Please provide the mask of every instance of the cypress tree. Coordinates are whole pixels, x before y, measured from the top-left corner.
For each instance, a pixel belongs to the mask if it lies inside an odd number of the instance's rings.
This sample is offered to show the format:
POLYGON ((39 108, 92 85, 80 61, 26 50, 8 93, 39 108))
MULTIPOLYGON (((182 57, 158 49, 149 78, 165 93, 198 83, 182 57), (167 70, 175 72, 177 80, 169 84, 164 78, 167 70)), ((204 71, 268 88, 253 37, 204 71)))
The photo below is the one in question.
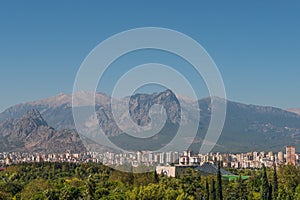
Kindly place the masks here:
POLYGON ((278 197, 278 182, 277 171, 275 163, 274 164, 273 182, 273 199, 276 200, 278 197))
POLYGON ((262 171, 263 169, 262 174, 263 172, 262 177, 262 182, 261 199, 264 200, 269 200, 269 185, 267 176, 266 169, 265 165, 263 163, 262 167, 262 171))
POLYGON ((221 166, 220 161, 218 163, 217 178, 217 197, 219 200, 223 200, 222 187, 222 178, 220 170, 221 166))
POLYGON ((206 199, 209 200, 210 196, 209 185, 207 178, 206 181, 206 188, 205 186, 206 190, 206 199))
POLYGON ((269 184, 269 189, 268 200, 272 200, 272 191, 273 193, 272 189, 273 191, 272 187, 273 189, 272 184, 269 184))
POLYGON ((210 199, 212 200, 216 200, 216 194, 215 181, 216 180, 212 179, 212 183, 211 190, 210 199))
POLYGON ((154 178, 156 183, 160 182, 159 181, 159 178, 157 173, 155 169, 154 174, 154 178))

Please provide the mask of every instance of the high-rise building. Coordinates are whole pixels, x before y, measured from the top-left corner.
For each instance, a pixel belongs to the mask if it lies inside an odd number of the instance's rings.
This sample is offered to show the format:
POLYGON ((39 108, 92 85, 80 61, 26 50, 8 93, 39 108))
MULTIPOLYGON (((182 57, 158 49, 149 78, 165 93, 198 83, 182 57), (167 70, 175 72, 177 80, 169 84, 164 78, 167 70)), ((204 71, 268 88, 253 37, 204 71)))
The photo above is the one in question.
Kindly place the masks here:
POLYGON ((284 162, 284 155, 282 151, 281 151, 279 152, 278 153, 278 162, 280 163, 284 162))
POLYGON ((177 162, 178 164, 179 154, 178 152, 173 152, 173 157, 172 155, 173 159, 172 162, 175 163, 177 162))
POLYGON ((253 160, 255 161, 259 161, 259 153, 257 152, 253 152, 253 160))
POLYGON ((142 159, 142 155, 143 155, 141 151, 138 151, 137 154, 137 162, 140 163, 141 163, 142 159))
POLYGON ((151 164, 154 160, 154 158, 153 153, 149 153, 148 157, 149 155, 148 159, 151 164))
POLYGON ((287 146, 286 149, 286 164, 291 165, 296 165, 296 160, 295 151, 295 147, 293 146, 287 146))
POLYGON ((268 153, 268 158, 271 159, 272 159, 273 155, 273 152, 271 151, 269 152, 268 153))
POLYGON ((158 163, 162 164, 165 164, 165 152, 161 152, 160 155, 160 162, 158 163))
POLYGON ((158 154, 154 154, 154 161, 155 163, 159 163, 160 159, 160 155, 158 154))
POLYGON ((172 164, 172 152, 166 152, 166 163, 170 164, 171 162, 172 164))

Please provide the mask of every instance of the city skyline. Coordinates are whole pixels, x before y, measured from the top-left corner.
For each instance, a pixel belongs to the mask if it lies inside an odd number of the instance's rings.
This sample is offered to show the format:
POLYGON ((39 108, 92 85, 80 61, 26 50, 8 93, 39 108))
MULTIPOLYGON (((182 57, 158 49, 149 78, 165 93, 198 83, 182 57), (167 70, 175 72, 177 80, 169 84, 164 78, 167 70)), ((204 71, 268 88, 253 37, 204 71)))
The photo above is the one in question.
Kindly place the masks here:
POLYGON ((235 168, 262 168, 262 164, 267 167, 272 167, 274 164, 279 165, 300 165, 300 154, 297 153, 294 146, 286 146, 286 151, 280 151, 276 152, 270 151, 264 152, 252 151, 240 153, 229 153, 211 152, 206 154, 196 153, 190 150, 187 150, 183 152, 174 151, 164 152, 140 151, 134 151, 125 153, 109 152, 75 152, 67 151, 64 153, 43 153, 9 152, 0 152, 0 165, 7 165, 16 164, 24 162, 66 162, 81 163, 90 162, 99 163, 110 166, 132 165, 133 167, 144 166, 152 167, 159 166, 177 166, 186 167, 201 166, 206 163, 210 163, 214 164, 218 162, 222 162, 222 167, 235 168))

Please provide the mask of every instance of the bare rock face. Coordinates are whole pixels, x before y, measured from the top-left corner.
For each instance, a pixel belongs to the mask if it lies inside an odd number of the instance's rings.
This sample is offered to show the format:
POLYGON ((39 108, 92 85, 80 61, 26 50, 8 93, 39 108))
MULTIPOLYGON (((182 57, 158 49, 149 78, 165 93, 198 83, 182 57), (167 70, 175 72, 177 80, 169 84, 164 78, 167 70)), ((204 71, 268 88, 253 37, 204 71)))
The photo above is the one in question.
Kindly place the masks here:
MULTIPOLYGON (((160 105, 165 109, 167 117, 166 123, 176 124, 177 125, 180 123, 181 115, 180 116, 181 110, 180 105, 174 93, 169 90, 164 91, 158 94, 154 93, 155 94, 137 94, 130 97, 128 106, 130 117, 134 123, 135 123, 139 126, 144 126, 150 123, 151 119, 149 115, 150 110, 152 106, 156 104, 160 105)), ((107 136, 117 136, 121 134, 122 130, 118 126, 114 119, 110 106, 102 106, 97 106, 96 111, 98 123, 101 128, 107 136)), ((133 127, 125 127, 128 129, 133 129, 133 127)), ((124 103, 121 99, 119 103, 124 103)), ((122 125, 126 126, 126 122, 122 125)), ((127 109, 122 112, 127 112, 127 109)))
POLYGON ((122 132, 114 120, 111 110, 108 108, 106 108, 102 106, 98 108, 96 112, 97 117, 96 121, 100 124, 99 125, 103 131, 104 131, 105 135, 110 136, 114 136, 118 135, 122 132))
POLYGON ((151 107, 156 104, 163 106, 166 111, 167 117, 167 122, 178 124, 180 123, 181 113, 180 103, 174 93, 170 90, 165 91, 158 94, 155 93, 151 95, 145 94, 138 94, 131 97, 129 102, 130 114, 133 120, 139 125, 145 125, 149 123, 150 123, 150 121, 149 112, 151 107))
POLYGON ((79 135, 73 130, 66 130, 56 131, 53 127, 48 126, 47 122, 43 119, 39 111, 33 109, 24 114, 20 119, 14 119, 16 120, 9 119, 4 122, 0 124, 1 141, 2 143, 0 151, 15 151, 36 152, 59 153, 67 152, 65 150, 70 150, 74 152, 84 152, 85 148, 81 141, 79 135))
POLYGON ((19 140, 23 140, 30 136, 30 134, 34 132, 40 127, 47 127, 48 125, 46 121, 44 120, 38 110, 30 110, 18 120, 14 121, 13 124, 13 129, 9 137, 12 140, 14 140, 18 138, 19 140))

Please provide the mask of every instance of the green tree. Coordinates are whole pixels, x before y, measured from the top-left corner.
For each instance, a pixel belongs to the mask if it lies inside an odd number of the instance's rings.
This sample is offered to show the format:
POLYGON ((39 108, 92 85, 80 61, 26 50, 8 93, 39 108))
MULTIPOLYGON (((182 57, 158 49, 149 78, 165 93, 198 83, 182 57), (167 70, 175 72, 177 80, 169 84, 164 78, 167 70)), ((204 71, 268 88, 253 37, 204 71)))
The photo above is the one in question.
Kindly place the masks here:
POLYGON ((269 184, 269 189, 268 200, 272 200, 272 196, 273 188, 272 184, 269 184))
POLYGON ((0 200, 11 200, 12 199, 12 195, 9 193, 4 192, 0 191, 0 200))
POLYGON ((221 170, 221 163, 219 160, 218 164, 217 177, 217 199, 222 200, 223 200, 222 185, 222 178, 220 168, 221 170))
POLYGON ((100 188, 96 190, 95 193, 95 199, 99 199, 103 197, 108 196, 110 192, 107 188, 100 188))
POLYGON ((3 196, 5 196, 5 194, 11 194, 13 196, 22 191, 23 187, 22 186, 20 183, 12 182, 7 182, 0 184, 0 191, 3 192, 3 196))
POLYGON ((85 194, 85 196, 86 200, 92 200, 94 199, 95 187, 96 187, 94 181, 91 177, 89 177, 85 184, 86 189, 85 194))
POLYGON ((249 192, 247 190, 246 183, 245 185, 245 180, 243 180, 241 174, 237 180, 237 188, 239 200, 240 199, 246 200, 249 192))
POLYGON ((57 191, 50 189, 48 189, 44 191, 44 195, 47 200, 59 200, 58 193, 57 191))
POLYGON ((154 171, 154 178, 156 183, 160 182, 159 181, 159 177, 155 169, 154 171))
POLYGON ((199 199, 201 195, 201 191, 200 193, 201 187, 201 177, 199 172, 195 170, 191 169, 186 169, 184 174, 181 175, 180 178, 181 185, 184 192, 190 195, 196 197, 194 198, 199 199))
POLYGON ((59 199, 62 200, 72 200, 81 199, 82 195, 81 194, 81 190, 80 192, 79 188, 76 188, 72 186, 67 186, 63 188, 60 192, 60 194, 59 199))
POLYGON ((278 181, 277 172, 276 165, 274 162, 273 168, 274 172, 273 173, 273 199, 276 200, 278 197, 278 181))
POLYGON ((210 200, 216 200, 216 194, 215 181, 216 180, 212 179, 211 191, 210 196, 210 200))
POLYGON ((300 168, 297 167, 292 165, 283 165, 285 166, 280 166, 278 170, 278 199, 297 199, 295 198, 296 190, 297 187, 300 183, 300 168))
POLYGON ((208 180, 207 178, 205 184, 206 188, 205 186, 206 192, 206 199, 209 200, 210 196, 210 193, 208 180))
MULTIPOLYGON (((225 187, 224 199, 232 199, 247 200, 248 198, 249 193, 246 186, 245 180, 242 179, 241 174, 237 179, 229 181, 228 183, 224 185, 225 187)), ((252 197, 251 199, 253 199, 252 197)))
POLYGON ((42 179, 36 179, 31 181, 24 187, 24 188, 21 192, 21 199, 32 199, 35 195, 35 198, 40 197, 44 197, 44 191, 52 188, 52 186, 46 181, 42 179))
POLYGON ((262 187, 261 191, 262 195, 261 193, 261 199, 264 200, 269 200, 269 186, 267 174, 265 165, 263 163, 262 168, 262 184, 261 188, 262 187))
POLYGON ((300 198, 300 184, 296 187, 295 194, 295 199, 299 200, 300 198))

